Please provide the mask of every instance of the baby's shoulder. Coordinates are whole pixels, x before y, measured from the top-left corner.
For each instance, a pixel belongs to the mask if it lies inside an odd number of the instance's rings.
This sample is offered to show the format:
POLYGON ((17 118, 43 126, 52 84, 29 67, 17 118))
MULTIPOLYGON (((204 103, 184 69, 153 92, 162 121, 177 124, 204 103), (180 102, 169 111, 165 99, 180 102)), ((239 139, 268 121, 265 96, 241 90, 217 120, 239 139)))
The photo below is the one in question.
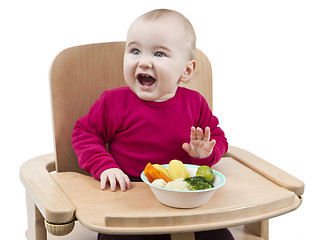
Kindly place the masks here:
POLYGON ((113 97, 117 96, 128 95, 131 90, 130 91, 129 87, 117 87, 119 88, 115 88, 108 90, 105 91, 101 94, 105 94, 107 96, 113 97))
POLYGON ((185 99, 196 101, 202 101, 206 99, 197 91, 183 87, 178 88, 180 89, 181 97, 183 97, 185 99))
POLYGON ((128 87, 119 87, 117 88, 116 88, 104 91, 101 95, 100 98, 102 101, 114 101, 119 100, 119 101, 126 97, 130 95, 131 91, 128 87))

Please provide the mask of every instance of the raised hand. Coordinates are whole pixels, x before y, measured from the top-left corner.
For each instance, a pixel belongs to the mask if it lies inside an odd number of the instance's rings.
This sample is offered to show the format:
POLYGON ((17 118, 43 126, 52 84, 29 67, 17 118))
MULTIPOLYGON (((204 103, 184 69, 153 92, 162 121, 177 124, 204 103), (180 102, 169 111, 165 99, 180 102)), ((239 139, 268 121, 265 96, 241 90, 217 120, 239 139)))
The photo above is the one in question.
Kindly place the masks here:
POLYGON ((199 127, 195 128, 194 125, 191 129, 190 139, 190 143, 183 143, 182 147, 191 157, 198 158, 206 158, 210 156, 213 151, 214 145, 217 143, 214 139, 210 141, 210 128, 208 127, 205 128, 205 133, 203 133, 202 129, 199 127))

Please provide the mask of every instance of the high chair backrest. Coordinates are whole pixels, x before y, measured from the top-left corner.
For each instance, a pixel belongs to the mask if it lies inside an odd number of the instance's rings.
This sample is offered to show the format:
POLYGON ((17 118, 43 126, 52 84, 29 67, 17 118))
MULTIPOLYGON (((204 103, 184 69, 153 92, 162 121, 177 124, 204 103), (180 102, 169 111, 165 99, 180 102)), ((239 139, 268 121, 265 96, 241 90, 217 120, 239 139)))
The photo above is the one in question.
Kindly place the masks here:
MULTIPOLYGON (((125 85, 123 74, 123 58, 125 47, 125 42, 114 42, 110 43, 102 43, 79 46, 66 49, 59 54, 55 59, 51 67, 50 74, 51 91, 53 118, 55 141, 56 167, 57 172, 70 171, 86 173, 78 166, 77 158, 73 150, 71 142, 71 138, 74 125, 78 118, 88 113, 91 106, 103 91, 125 85)), ((189 84, 182 84, 182 86, 199 91, 207 100, 212 109, 212 79, 211 66, 209 60, 201 51, 197 49, 196 56, 197 65, 195 73, 189 84)))

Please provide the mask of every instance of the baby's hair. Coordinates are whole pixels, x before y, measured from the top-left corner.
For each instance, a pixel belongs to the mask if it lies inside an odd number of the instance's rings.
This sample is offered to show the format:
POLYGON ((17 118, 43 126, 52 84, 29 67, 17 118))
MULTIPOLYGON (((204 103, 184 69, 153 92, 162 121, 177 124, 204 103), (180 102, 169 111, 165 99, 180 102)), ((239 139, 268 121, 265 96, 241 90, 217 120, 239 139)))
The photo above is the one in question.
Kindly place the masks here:
POLYGON ((190 52, 191 59, 195 59, 196 41, 196 35, 193 27, 191 23, 185 16, 178 12, 173 10, 165 9, 157 9, 146 13, 139 17, 141 19, 149 21, 154 21, 159 19, 163 19, 169 17, 175 17, 183 23, 185 29, 186 41, 186 42, 189 46, 188 48, 190 52))

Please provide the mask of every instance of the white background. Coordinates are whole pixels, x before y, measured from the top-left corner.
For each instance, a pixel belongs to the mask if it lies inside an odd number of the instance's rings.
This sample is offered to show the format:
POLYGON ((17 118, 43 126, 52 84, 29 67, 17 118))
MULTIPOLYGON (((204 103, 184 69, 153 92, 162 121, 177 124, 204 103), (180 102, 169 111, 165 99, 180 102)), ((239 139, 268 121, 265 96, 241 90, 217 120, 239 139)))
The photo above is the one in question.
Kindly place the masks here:
POLYGON ((312 112, 313 44, 313 7, 309 0, 226 1, 167 1, 139 1, 61 0, 34 1, 13 0, 0 2, 1 43, 0 48, 0 102, 1 116, 0 120, 1 158, 1 209, 0 216, 1 236, 12 236, 11 239, 25 239, 24 235, 27 225, 24 189, 19 179, 19 169, 22 163, 31 158, 43 154, 53 152, 53 142, 48 75, 51 62, 60 51, 72 46, 90 43, 125 40, 127 29, 132 20, 144 12, 157 8, 171 8, 181 12, 191 20, 197 33, 198 47, 206 53, 212 63, 214 86, 214 112, 218 117, 231 145, 242 147, 269 161, 304 181, 306 185, 303 203, 299 209, 291 213, 270 220, 270 239, 312 239, 312 227, 306 218, 313 214, 312 175, 312 154, 313 116, 312 112))

